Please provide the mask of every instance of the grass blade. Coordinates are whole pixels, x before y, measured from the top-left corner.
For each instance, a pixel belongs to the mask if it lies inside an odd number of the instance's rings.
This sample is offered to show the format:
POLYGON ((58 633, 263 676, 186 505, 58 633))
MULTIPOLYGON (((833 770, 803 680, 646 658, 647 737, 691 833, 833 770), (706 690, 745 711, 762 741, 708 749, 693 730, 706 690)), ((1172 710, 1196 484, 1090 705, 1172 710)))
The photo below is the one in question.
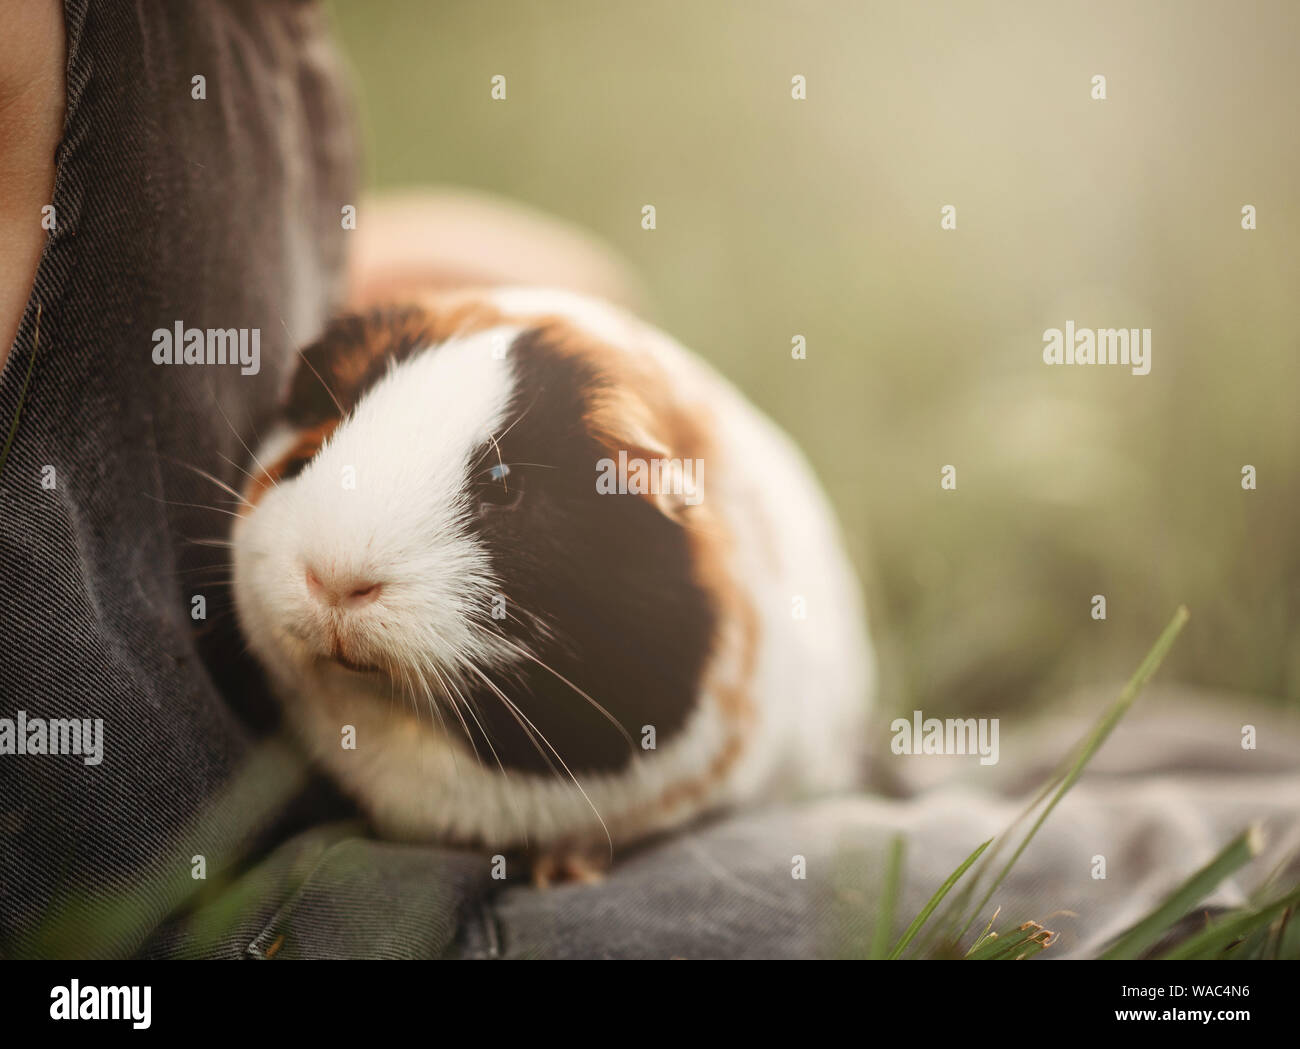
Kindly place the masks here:
POLYGON ((967 960, 1006 960, 1030 957, 1050 945, 1054 940, 1055 934, 1037 922, 1027 921, 1020 925, 1006 928, 1001 932, 983 936, 966 956, 967 960))
POLYGON ((982 912, 990 899, 1053 810, 1078 779, 1091 759, 1129 709, 1140 692, 1162 663, 1189 618, 1189 612, 1185 606, 1179 606, 1171 620, 1126 685, 1116 702, 1105 712, 1086 739, 1056 792, 992 883, 982 899, 975 907, 958 935, 958 939, 965 935, 977 915, 982 912))
POLYGON ((1162 903, 1126 932, 1100 956, 1102 960, 1134 959, 1159 941, 1167 930, 1186 915, 1225 879, 1256 856, 1263 846, 1263 835, 1258 825, 1252 825, 1236 837, 1211 860, 1182 884, 1162 903))
POLYGON ((997 939, 998 935, 992 928, 1002 910, 999 906, 990 919, 982 933, 978 936, 966 953, 965 958, 971 958, 992 940, 997 939))
POLYGON ((1185 960, 1217 956, 1224 949, 1237 939, 1251 933, 1288 909, 1300 903, 1300 887, 1296 887, 1292 892, 1268 905, 1258 908, 1237 913, 1213 923, 1201 932, 1190 937, 1163 955, 1162 960, 1185 960))
POLYGON ((951 889, 985 850, 994 839, 989 839, 977 847, 947 879, 930 899, 926 905, 909 926, 887 957, 891 960, 897 959, 928 919, 931 914, 946 896, 951 889))
POLYGON ((900 834, 892 838, 887 864, 886 876, 879 909, 876 926, 873 932, 870 957, 875 960, 885 958, 893 925, 900 886, 904 847, 904 837, 900 834))

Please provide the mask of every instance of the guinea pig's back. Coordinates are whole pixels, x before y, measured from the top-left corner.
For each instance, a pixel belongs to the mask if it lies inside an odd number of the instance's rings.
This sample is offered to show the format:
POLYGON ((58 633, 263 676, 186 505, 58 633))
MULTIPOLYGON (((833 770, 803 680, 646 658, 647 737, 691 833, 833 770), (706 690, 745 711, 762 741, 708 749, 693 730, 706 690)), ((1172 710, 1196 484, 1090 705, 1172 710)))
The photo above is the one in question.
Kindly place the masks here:
POLYGON ((857 578, 846 552, 836 517, 809 463, 790 437, 712 368, 665 337, 654 334, 655 347, 669 366, 695 375, 680 388, 702 391, 697 409, 710 415, 716 444, 716 466, 706 475, 705 498, 718 500, 715 509, 728 522, 733 572, 753 602, 760 632, 752 688, 765 718, 756 745, 755 775, 766 775, 775 789, 831 790, 846 787, 861 777, 866 716, 874 683, 874 661, 857 578))
POLYGON ((821 791, 845 788, 861 778, 866 716, 874 687, 875 664, 857 580, 832 509, 812 469, 792 440, 713 368, 666 335, 615 308, 566 293, 523 290, 495 292, 497 303, 508 312, 557 314, 598 337, 603 344, 662 370, 679 407, 703 427, 709 441, 702 472, 701 496, 723 525, 723 567, 750 608, 755 635, 747 688, 757 719, 745 756, 730 781, 736 797, 750 797, 764 789, 821 791))

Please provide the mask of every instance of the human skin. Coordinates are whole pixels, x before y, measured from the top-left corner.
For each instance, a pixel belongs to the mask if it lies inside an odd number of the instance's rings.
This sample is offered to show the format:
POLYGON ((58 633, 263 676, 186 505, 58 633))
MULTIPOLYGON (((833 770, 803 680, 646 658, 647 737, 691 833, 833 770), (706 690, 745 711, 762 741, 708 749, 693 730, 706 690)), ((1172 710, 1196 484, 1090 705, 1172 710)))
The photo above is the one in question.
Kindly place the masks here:
POLYGON ((5 366, 31 290, 47 234, 42 225, 42 208, 52 201, 55 173, 55 150, 61 136, 65 104, 65 35, 62 6, 57 0, 0 0, 0 127, 0 371, 5 366))

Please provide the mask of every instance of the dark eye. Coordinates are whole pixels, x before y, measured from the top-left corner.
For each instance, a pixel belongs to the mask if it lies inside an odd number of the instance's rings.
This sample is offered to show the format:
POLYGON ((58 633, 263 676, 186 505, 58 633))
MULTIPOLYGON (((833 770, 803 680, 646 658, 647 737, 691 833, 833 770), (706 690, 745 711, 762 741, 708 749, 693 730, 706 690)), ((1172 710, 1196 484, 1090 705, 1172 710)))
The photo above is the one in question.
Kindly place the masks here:
POLYGON ((477 476, 475 484, 476 495, 481 508, 498 510, 515 508, 522 498, 524 485, 522 472, 502 463, 497 463, 485 469, 477 476))

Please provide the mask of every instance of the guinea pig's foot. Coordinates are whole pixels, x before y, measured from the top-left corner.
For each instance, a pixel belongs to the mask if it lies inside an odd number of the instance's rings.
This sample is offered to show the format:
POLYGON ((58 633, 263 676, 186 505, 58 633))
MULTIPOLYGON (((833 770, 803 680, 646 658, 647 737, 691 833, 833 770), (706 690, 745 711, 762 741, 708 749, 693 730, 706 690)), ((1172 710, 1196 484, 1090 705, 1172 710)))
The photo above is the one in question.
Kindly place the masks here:
POLYGON ((609 857, 605 854, 598 854, 571 848, 557 848, 534 857, 532 864, 533 881, 537 888, 544 889, 554 885, 567 883, 594 884, 601 882, 609 865, 609 857))

